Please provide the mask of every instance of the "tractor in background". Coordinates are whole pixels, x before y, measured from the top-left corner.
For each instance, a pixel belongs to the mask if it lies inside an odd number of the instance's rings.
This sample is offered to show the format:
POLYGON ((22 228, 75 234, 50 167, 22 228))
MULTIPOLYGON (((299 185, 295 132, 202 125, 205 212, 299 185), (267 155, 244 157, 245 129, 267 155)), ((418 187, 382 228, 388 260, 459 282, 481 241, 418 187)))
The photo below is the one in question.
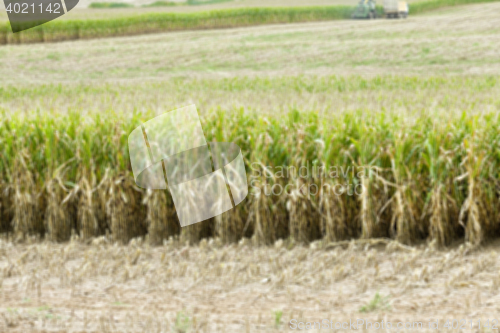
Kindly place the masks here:
POLYGON ((356 8, 352 15, 353 20, 354 19, 375 19, 377 16, 376 8, 376 4, 375 0, 360 0, 357 7, 356 8))

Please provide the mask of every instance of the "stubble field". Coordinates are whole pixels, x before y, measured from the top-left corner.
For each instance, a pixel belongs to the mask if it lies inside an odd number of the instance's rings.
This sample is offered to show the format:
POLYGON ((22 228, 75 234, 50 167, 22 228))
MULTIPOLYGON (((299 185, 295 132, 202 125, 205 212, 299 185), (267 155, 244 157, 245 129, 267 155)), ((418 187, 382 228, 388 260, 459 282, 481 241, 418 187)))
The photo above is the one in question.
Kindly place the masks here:
POLYGON ((425 76, 474 75, 498 75, 500 71, 498 63, 500 36, 500 18, 496 14, 500 8, 500 4, 494 3, 439 10, 431 15, 412 17, 406 20, 345 21, 279 25, 232 29, 170 33, 51 44, 9 45, 0 48, 0 56, 4 65, 0 69, 3 83, 35 83, 101 81, 149 80, 169 79, 173 77, 225 77, 295 75, 305 74, 326 75, 395 75, 402 76, 421 75, 425 76))
POLYGON ((100 238, 89 246, 76 240, 64 245, 41 243, 18 245, 0 242, 0 253, 9 260, 0 262, 0 268, 4 273, 1 283, 2 317, 0 328, 5 332, 268 332, 291 331, 290 319, 299 322, 320 322, 324 319, 342 323, 361 319, 372 322, 391 322, 394 327, 400 322, 422 322, 423 328, 403 330, 410 332, 426 332, 447 331, 446 321, 465 320, 468 332, 496 332, 484 324, 497 318, 500 307, 498 289, 500 285, 497 245, 487 246, 483 251, 470 253, 464 245, 441 252, 428 247, 406 248, 392 241, 386 245, 354 242, 346 246, 323 248, 316 243, 309 247, 298 246, 290 248, 288 243, 279 242, 273 247, 254 247, 244 242, 230 246, 204 241, 198 246, 191 247, 172 241, 154 248, 135 241, 127 247, 113 245, 100 238), (439 330, 430 330, 427 322, 439 320, 439 330), (479 330, 477 320, 484 326, 479 330))

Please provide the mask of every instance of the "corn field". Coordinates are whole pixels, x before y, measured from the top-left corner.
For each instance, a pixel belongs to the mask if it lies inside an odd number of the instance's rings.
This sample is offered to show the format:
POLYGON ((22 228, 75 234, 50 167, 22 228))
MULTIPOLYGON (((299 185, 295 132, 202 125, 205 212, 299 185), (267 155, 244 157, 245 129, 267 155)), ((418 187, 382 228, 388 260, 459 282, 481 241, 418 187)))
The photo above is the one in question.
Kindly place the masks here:
MULTIPOLYGON (((86 239, 107 235, 124 244, 137 237, 145 237, 154 245, 172 237, 195 243, 204 238, 215 237, 228 244, 248 238, 257 244, 271 244, 282 238, 305 244, 318 240, 331 242, 355 239, 391 238, 407 245, 426 241, 443 247, 459 241, 478 245, 486 239, 499 236, 500 202, 499 147, 500 103, 491 100, 488 107, 474 107, 475 102, 470 102, 471 108, 448 112, 416 107, 410 111, 364 109, 342 110, 292 109, 259 112, 241 107, 213 107, 199 111, 207 141, 236 142, 244 154, 250 194, 240 205, 218 217, 181 229, 169 191, 146 191, 137 187, 132 178, 127 144, 128 134, 142 122, 168 110, 139 110, 124 112, 109 110, 104 113, 57 110, 46 112, 14 112, 3 110, 0 125, 0 231, 15 239, 23 239, 28 236, 44 237, 53 241, 67 241, 74 235, 86 239)), ((396 86, 415 90, 466 85, 478 94, 493 89, 499 84, 495 78, 469 79, 421 79, 396 77, 367 79, 325 78, 312 86, 302 79, 270 81, 255 79, 225 81, 221 85, 234 91, 253 85, 267 89, 284 84, 301 95, 309 90, 321 91, 377 90, 381 87, 396 86)), ((3 91, 4 101, 21 92, 7 89, 3 91)))

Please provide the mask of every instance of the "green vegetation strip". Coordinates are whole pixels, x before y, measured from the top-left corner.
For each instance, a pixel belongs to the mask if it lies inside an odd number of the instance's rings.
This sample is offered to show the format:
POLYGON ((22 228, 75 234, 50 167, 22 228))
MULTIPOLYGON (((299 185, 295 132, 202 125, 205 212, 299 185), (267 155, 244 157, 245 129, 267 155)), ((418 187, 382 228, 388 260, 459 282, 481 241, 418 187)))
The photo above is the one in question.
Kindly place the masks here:
POLYGON ((420 1, 410 4, 410 15, 420 14, 437 9, 445 7, 450 7, 464 5, 468 4, 483 3, 498 2, 498 0, 431 0, 429 1, 420 1))
POLYGON ((11 33, 8 24, 0 28, 0 44, 17 43, 46 42, 81 39, 130 35, 157 32, 162 32, 195 29, 203 29, 226 28, 258 25, 263 24, 302 22, 339 19, 349 18, 352 10, 351 6, 338 6, 334 7, 271 8, 253 8, 218 10, 193 13, 152 13, 120 18, 114 18, 106 20, 56 20, 40 26, 15 34, 11 33))
POLYGON ((216 4, 221 3, 234 1, 232 0, 208 0, 204 1, 194 0, 187 0, 187 4, 190 5, 205 5, 216 4))
MULTIPOLYGON (((105 20, 56 20, 34 28, 15 34, 11 32, 9 22, 0 27, 0 44, 46 42, 142 34, 146 33, 201 29, 227 28, 267 24, 304 22, 345 19, 350 19, 354 6, 329 6, 327 7, 300 7, 278 8, 251 8, 216 10, 204 12, 188 13, 150 13, 127 17, 112 18, 105 20)), ((417 14, 443 7, 474 3, 490 2, 494 0, 437 0, 435 1, 418 2, 411 5, 411 14, 417 14)), ((94 6, 113 6, 113 3, 95 3, 94 6)), ((382 11, 380 6, 377 11, 382 11)))
POLYGON ((89 8, 98 8, 96 9, 105 8, 126 8, 133 7, 133 5, 127 3, 117 2, 92 2, 89 6, 89 8))
POLYGON ((175 2, 163 1, 155 1, 155 2, 141 6, 144 7, 166 7, 175 6, 179 5, 175 2))

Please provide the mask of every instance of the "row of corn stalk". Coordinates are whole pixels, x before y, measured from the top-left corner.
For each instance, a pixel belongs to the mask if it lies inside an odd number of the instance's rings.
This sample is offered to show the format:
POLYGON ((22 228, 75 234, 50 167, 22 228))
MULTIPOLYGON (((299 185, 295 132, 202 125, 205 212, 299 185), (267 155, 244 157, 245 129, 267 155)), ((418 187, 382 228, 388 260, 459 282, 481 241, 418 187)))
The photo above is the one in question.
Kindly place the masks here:
POLYGON ((250 191, 248 198, 235 209, 211 220, 180 229, 173 203, 168 191, 146 191, 133 184, 126 140, 133 128, 154 115, 146 113, 122 114, 36 114, 28 117, 3 115, 0 125, 0 230, 18 237, 40 235, 55 241, 66 241, 75 233, 90 238, 108 233, 117 241, 128 242, 131 238, 147 236, 153 244, 178 234, 193 243, 204 237, 220 237, 225 243, 238 241, 243 237, 250 237, 260 244, 269 244, 283 237, 306 243, 320 239, 334 241, 358 238, 390 237, 408 245, 425 240, 444 246, 461 239, 478 246, 485 238, 498 236, 499 226, 500 152, 500 117, 497 112, 468 114, 414 114, 400 115, 395 112, 375 113, 355 111, 319 116, 318 112, 293 110, 265 116, 241 109, 219 110, 204 114, 203 127, 209 141, 232 141, 239 145, 244 155, 250 191))

